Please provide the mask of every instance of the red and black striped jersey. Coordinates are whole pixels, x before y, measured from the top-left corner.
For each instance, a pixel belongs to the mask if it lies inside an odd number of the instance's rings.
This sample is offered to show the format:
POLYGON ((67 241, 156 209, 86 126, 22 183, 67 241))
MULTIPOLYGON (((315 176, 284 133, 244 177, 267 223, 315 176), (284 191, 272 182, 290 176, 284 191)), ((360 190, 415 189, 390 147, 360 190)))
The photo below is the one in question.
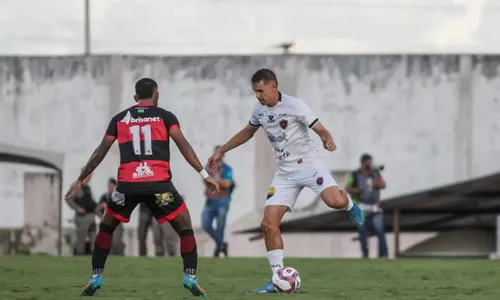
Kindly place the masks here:
POLYGON ((154 193, 161 193, 168 190, 167 184, 170 182, 172 176, 170 166, 169 132, 173 128, 179 128, 179 124, 178 120, 174 114, 161 108, 151 105, 135 105, 119 113, 111 119, 107 130, 106 135, 118 140, 120 154, 120 166, 118 170, 118 182, 117 189, 119 192, 131 194, 154 193))

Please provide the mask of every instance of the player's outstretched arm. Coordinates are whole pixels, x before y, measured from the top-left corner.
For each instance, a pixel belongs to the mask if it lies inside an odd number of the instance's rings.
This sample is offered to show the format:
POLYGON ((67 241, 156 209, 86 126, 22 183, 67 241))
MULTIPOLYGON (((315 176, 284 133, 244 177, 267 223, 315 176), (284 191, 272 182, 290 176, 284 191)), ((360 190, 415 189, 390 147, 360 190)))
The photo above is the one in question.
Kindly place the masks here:
POLYGON ((116 138, 108 136, 104 136, 101 142, 95 150, 89 159, 86 165, 83 169, 80 175, 76 181, 82 181, 86 179, 95 169, 102 161, 104 159, 116 138))
POLYGON ((255 126, 247 125, 239 132, 235 135, 227 142, 223 145, 217 150, 223 154, 245 143, 251 139, 255 134, 257 131, 259 127, 255 126))
POLYGON ((73 183, 69 191, 65 197, 66 200, 72 198, 81 185, 84 180, 88 177, 103 160, 116 139, 114 136, 105 135, 102 140, 89 159, 75 183, 73 183))
POLYGON ((172 127, 169 131, 170 136, 177 146, 179 150, 185 159, 197 172, 201 172, 203 170, 203 166, 201 163, 194 150, 183 134, 179 127, 172 127))
POLYGON ((172 139, 176 144, 179 150, 185 159, 202 177, 205 182, 212 186, 215 191, 219 191, 219 185, 217 181, 213 178, 209 176, 207 172, 203 167, 201 163, 194 150, 183 134, 181 130, 178 126, 172 126, 169 130, 169 134, 172 139))
POLYGON ((321 139, 323 143, 324 148, 329 151, 334 151, 336 148, 336 146, 332 136, 330 132, 318 121, 312 128, 312 129, 321 139))
POLYGON ((259 126, 253 126, 249 124, 245 127, 239 132, 235 135, 227 142, 216 150, 213 154, 209 159, 207 165, 210 171, 214 172, 218 163, 222 158, 223 154, 245 143, 253 137, 257 130, 258 130, 259 126))

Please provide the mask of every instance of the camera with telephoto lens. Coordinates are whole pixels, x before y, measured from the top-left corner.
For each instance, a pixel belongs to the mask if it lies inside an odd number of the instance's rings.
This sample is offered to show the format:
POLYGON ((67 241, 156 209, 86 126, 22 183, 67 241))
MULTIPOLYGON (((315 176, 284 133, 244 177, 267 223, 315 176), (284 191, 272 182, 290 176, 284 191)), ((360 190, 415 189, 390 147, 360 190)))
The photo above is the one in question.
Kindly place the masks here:
POLYGON ((385 168, 386 167, 382 164, 383 165, 376 165, 372 166, 372 170, 375 171, 379 172, 384 170, 385 168))

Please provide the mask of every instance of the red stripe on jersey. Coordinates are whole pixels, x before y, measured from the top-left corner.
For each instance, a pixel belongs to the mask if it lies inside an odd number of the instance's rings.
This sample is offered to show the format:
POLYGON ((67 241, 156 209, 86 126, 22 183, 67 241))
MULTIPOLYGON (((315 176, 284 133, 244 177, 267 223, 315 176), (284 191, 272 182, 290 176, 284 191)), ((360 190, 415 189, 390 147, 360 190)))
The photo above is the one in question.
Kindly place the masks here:
POLYGON ((108 134, 105 134, 105 137, 109 139, 116 139, 116 137, 108 134))
POLYGON ((118 182, 149 182, 166 181, 170 180, 170 167, 169 162, 156 160, 144 160, 142 161, 137 161, 126 163, 121 164, 118 170, 118 182))
POLYGON ((177 124, 173 125, 169 128, 171 129, 176 128, 180 129, 180 126, 177 124))
POLYGON ((165 125, 162 119, 156 116, 160 121, 156 121, 136 123, 126 123, 121 121, 117 122, 118 139, 118 143, 124 143, 133 141, 134 134, 142 141, 148 138, 151 138, 151 140, 159 140, 163 141, 168 140, 169 136, 165 125))

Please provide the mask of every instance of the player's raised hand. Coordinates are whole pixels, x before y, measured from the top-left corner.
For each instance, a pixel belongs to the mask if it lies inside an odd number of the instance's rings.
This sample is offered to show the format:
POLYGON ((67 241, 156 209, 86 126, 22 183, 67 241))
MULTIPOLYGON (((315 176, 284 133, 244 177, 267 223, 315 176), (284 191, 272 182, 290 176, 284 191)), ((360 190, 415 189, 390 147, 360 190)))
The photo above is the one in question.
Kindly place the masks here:
POLYGON ((67 200, 74 197, 76 193, 80 188, 82 184, 82 182, 80 181, 75 181, 71 186, 69 190, 66 194, 64 198, 66 200, 67 200))
POLYGON ((208 165, 209 170, 208 170, 210 174, 214 174, 216 171, 219 163, 222 158, 222 154, 218 151, 215 151, 212 155, 208 160, 207 167, 208 165))
POLYGON ((212 192, 219 192, 220 187, 217 181, 217 180, 210 176, 204 180, 210 187, 211 185, 212 192))
POLYGON ((331 139, 323 137, 322 136, 323 147, 327 150, 331 152, 337 149, 335 142, 331 139))

